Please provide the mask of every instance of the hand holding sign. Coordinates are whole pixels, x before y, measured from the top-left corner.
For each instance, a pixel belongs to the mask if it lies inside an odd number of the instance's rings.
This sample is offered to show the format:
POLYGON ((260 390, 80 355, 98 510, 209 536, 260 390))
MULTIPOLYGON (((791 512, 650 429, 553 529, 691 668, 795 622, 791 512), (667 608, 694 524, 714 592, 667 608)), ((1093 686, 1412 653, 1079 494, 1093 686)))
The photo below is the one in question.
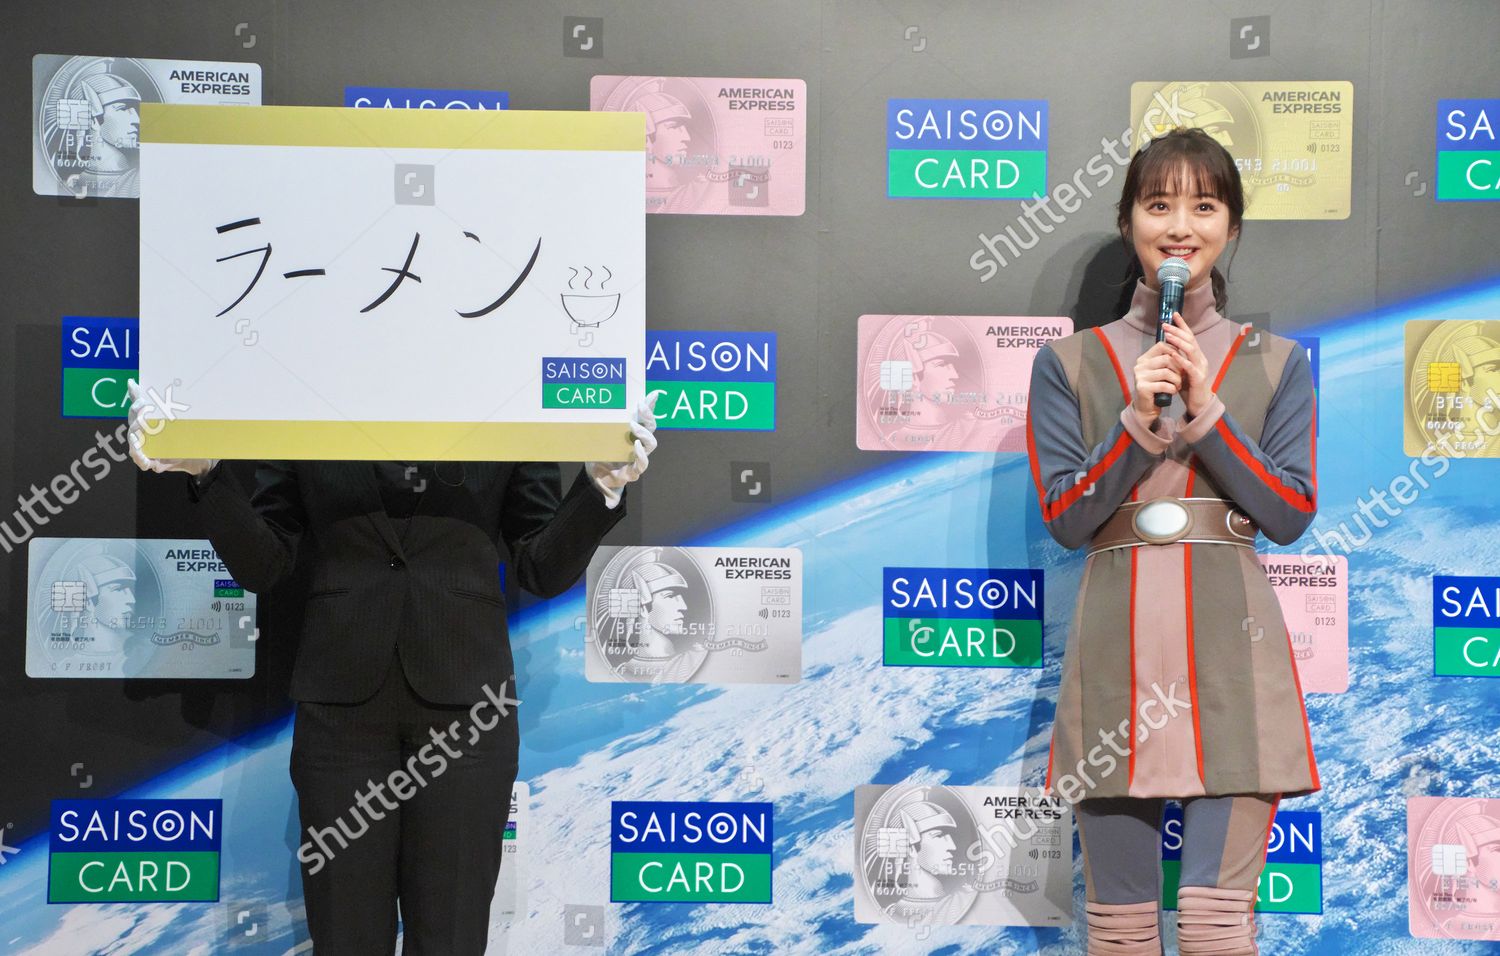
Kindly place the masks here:
POLYGON ((653 436, 657 422, 654 407, 655 402, 666 391, 658 389, 647 395, 632 412, 630 427, 634 440, 632 461, 622 463, 610 463, 590 462, 586 464, 586 469, 604 496, 607 507, 612 509, 617 506, 624 486, 638 479, 649 465, 648 455, 657 448, 658 440, 653 436))

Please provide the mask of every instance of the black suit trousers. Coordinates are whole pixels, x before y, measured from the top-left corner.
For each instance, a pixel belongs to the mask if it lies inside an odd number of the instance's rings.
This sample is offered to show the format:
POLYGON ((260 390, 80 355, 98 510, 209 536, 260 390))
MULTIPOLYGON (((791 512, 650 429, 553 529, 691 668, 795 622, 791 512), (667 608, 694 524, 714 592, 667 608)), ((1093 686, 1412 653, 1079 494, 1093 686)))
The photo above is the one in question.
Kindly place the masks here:
POLYGON ((399 905, 404 956, 482 956, 487 946, 490 904, 498 876, 518 757, 517 710, 502 699, 516 696, 514 682, 495 689, 502 704, 451 705, 431 703, 417 694, 405 677, 398 652, 392 654, 384 680, 373 697, 358 703, 297 703, 290 771, 298 795, 302 845, 300 851, 307 922, 317 956, 375 956, 395 953, 399 905))

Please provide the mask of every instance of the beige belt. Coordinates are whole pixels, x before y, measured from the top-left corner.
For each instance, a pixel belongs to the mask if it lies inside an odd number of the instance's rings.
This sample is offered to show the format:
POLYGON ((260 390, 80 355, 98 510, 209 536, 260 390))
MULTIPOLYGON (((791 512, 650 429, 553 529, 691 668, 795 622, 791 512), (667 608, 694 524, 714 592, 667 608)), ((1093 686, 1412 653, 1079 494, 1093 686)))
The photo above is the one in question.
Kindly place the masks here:
POLYGON ((1122 503, 1096 533, 1090 544, 1088 555, 1107 550, 1153 544, 1158 545, 1177 543, 1221 543, 1253 548, 1258 528, 1233 502, 1217 498, 1180 498, 1173 496, 1162 496, 1146 501, 1129 501, 1122 503))

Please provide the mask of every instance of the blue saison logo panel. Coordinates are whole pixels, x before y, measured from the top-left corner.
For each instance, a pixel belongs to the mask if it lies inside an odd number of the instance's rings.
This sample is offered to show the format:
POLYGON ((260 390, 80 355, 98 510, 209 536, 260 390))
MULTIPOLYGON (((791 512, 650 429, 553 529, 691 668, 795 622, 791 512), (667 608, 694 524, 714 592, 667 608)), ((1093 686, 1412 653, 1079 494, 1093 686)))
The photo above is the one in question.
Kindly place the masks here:
POLYGON ((1500 122, 1500 99, 1442 99, 1438 101, 1436 132, 1437 185, 1435 198, 1440 201, 1494 201, 1500 198, 1500 141, 1495 126, 1500 122))
POLYGON ((681 429, 774 430, 777 356, 777 338, 774 332, 647 331, 646 391, 664 390, 665 394, 655 404, 660 428, 681 429))
POLYGON ((61 360, 62 376, 61 412, 63 417, 106 418, 126 418, 128 406, 127 380, 138 377, 139 326, 137 318, 64 316, 62 322, 61 360))
POLYGON ((887 111, 888 197, 895 198, 1014 199, 1036 198, 1046 193, 1048 104, 1046 100, 890 99, 887 111))
POLYGON ((592 409, 625 407, 626 360, 621 358, 542 357, 543 408, 581 408, 592 409))
MULTIPOLYGON (((1316 811, 1277 810, 1267 834, 1265 864, 1258 882, 1256 912, 1319 913, 1323 911, 1321 869, 1321 814, 1316 811)), ((1163 908, 1175 909, 1177 905, 1177 889, 1180 883, 1183 836, 1183 814, 1180 805, 1170 802, 1164 809, 1162 831, 1163 908)))
POLYGON ((503 110, 508 108, 508 91, 490 91, 349 86, 345 88, 344 106, 358 108, 462 109, 486 110, 503 110))
POLYGON ((1042 667, 1043 573, 1037 569, 907 568, 884 568, 883 609, 883 663, 887 666, 1042 667))
POLYGON ((1500 676, 1500 577, 1435 575, 1433 584, 1434 676, 1500 676))
POLYGON ((662 802, 614 801, 611 806, 611 902, 722 902, 771 903, 771 854, 774 837, 772 804, 765 802, 662 802))
POLYGON ((52 800, 51 812, 48 901, 52 903, 174 901, 216 901, 219 894, 219 868, 222 833, 222 799, 137 800, 52 800))

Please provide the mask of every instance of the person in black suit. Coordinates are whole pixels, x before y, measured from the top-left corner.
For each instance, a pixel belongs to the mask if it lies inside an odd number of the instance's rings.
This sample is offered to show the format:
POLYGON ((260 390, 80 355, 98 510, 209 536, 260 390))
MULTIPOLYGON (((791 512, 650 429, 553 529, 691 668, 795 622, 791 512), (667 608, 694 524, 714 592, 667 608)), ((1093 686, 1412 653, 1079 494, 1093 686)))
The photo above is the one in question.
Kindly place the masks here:
POLYGON ((142 422, 152 406, 131 382, 130 439, 132 456, 144 471, 183 471, 208 537, 237 582, 260 594, 302 568, 308 577, 302 636, 290 684, 296 704, 291 766, 304 842, 299 850, 308 928, 318 955, 394 953, 399 905, 406 956, 480 956, 487 946, 489 917, 518 760, 517 697, 498 567, 502 541, 518 586, 543 598, 558 595, 578 581, 604 534, 623 516, 625 486, 639 477, 656 445, 653 392, 632 416, 633 460, 624 464, 588 463, 563 497, 556 463, 261 462, 253 494, 215 460, 150 460, 141 449, 142 422))

